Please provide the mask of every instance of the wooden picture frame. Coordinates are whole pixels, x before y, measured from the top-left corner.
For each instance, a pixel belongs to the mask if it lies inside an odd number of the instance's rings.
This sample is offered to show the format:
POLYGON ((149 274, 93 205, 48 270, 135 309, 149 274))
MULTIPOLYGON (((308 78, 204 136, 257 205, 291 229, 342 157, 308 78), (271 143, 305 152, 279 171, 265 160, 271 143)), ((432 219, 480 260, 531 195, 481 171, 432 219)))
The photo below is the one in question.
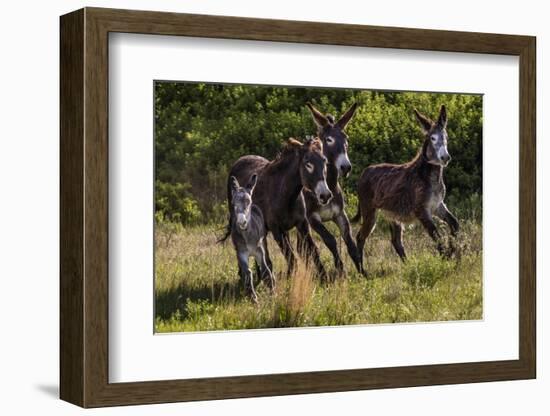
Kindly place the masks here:
POLYGON ((83 407, 91 407, 344 391, 536 378, 536 372, 536 273, 536 153, 535 149, 536 105, 536 41, 534 37, 521 36, 275 20, 91 8, 85 8, 60 17, 60 58, 61 71, 60 112, 61 151, 60 306, 60 395, 62 399, 83 407), (515 360, 281 374, 126 383, 109 383, 108 374, 108 41, 109 32, 114 32, 321 44, 509 55, 519 56, 520 183, 519 248, 519 359, 515 360))

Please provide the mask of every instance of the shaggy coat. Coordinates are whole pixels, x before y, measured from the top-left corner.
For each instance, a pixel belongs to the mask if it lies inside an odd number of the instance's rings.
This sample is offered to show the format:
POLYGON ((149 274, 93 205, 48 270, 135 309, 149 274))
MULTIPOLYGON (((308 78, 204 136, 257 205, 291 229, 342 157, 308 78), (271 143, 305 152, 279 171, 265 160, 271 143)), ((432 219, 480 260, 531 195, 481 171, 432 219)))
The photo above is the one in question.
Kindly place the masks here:
MULTIPOLYGON (((296 227, 301 243, 299 247, 300 254, 313 261, 321 279, 326 279, 327 275, 320 260, 318 249, 311 235, 309 223, 306 216, 306 208, 302 190, 306 189, 314 194, 321 204, 325 204, 333 197, 326 182, 326 159, 323 154, 322 143, 319 138, 308 140, 303 144, 296 140, 290 139, 276 159, 271 162, 262 157, 252 155, 240 157, 230 170, 230 176, 234 176, 239 181, 244 181, 256 172, 258 178, 253 198, 254 204, 258 206, 262 212, 267 230, 271 232, 287 261, 289 275, 293 272, 296 260, 290 241, 288 233, 292 228, 296 227)), ((272 271, 272 265, 266 243, 264 238, 264 247, 268 266, 272 271)), ((234 220, 230 211, 230 226, 234 220)), ((228 200, 230 197, 230 184, 228 184, 228 200)))
POLYGON ((325 227, 324 222, 333 221, 338 227, 348 252, 357 270, 361 273, 363 272, 361 265, 359 253, 351 232, 351 226, 345 211, 345 203, 344 196, 339 183, 339 176, 347 177, 352 168, 348 155, 348 138, 344 130, 353 117, 357 107, 356 102, 346 111, 337 122, 330 114, 323 114, 309 103, 307 105, 318 129, 317 134, 323 142, 323 152, 328 161, 327 170, 327 184, 333 195, 332 199, 326 204, 320 204, 315 196, 306 190, 304 192, 308 219, 311 226, 320 237, 332 254, 337 272, 342 275, 344 271, 343 263, 340 257, 336 240, 333 234, 325 227))
POLYGON ((248 264, 249 257, 253 256, 260 269, 260 275, 265 277, 270 287, 273 291, 275 282, 270 268, 267 264, 266 255, 264 248, 264 241, 266 237, 266 232, 264 218, 259 207, 252 203, 252 195, 257 182, 257 177, 255 173, 245 187, 241 187, 235 176, 230 178, 232 198, 231 203, 231 209, 234 214, 235 221, 233 223, 231 229, 231 239, 236 250, 240 276, 244 283, 245 288, 252 301, 256 303, 258 300, 253 281, 252 274, 248 264))
POLYGON ((433 221, 433 216, 439 217, 449 225, 453 237, 458 231, 459 225, 457 220, 444 203, 446 189, 443 178, 443 170, 451 159, 447 149, 447 111, 442 105, 438 119, 435 123, 415 110, 416 116, 422 128, 425 138, 422 146, 415 158, 407 163, 399 165, 386 163, 370 166, 363 171, 358 183, 359 208, 357 216, 353 220, 362 219, 362 224, 357 236, 358 249, 362 256, 365 242, 375 226, 377 210, 381 210, 391 223, 392 237, 392 245, 403 261, 407 257, 402 242, 403 225, 418 220, 436 243, 440 253, 446 254, 440 235, 433 221))

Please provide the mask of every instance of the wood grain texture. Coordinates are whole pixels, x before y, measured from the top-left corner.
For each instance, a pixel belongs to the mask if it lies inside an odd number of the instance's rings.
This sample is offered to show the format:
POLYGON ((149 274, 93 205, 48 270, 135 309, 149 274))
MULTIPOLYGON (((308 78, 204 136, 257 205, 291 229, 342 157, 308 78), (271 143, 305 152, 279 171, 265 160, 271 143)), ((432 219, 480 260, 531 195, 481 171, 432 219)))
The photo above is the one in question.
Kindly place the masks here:
POLYGON ((83 306, 84 302, 83 273, 84 238, 83 217, 84 213, 82 208, 84 193, 83 179, 84 165, 83 151, 84 125, 84 81, 83 77, 84 63, 84 13, 82 10, 62 18, 60 24, 60 205, 60 398, 82 406, 84 402, 83 381, 85 370, 83 357, 84 343, 84 324, 83 306))
POLYGON ((61 326, 61 397, 69 402, 88 407, 328 392, 533 378, 536 374, 535 295, 536 202, 535 185, 535 41, 533 37, 350 25, 105 9, 87 8, 61 17, 61 326), (251 40, 443 51, 517 55, 520 59, 520 265, 519 275, 520 295, 520 355, 519 360, 352 370, 127 383, 109 383, 108 378, 108 38, 108 32, 120 32, 251 40))
POLYGON ((101 28, 101 22, 86 12, 85 53, 86 65, 84 69, 85 89, 85 115, 84 144, 85 172, 84 181, 86 190, 84 200, 85 255, 84 260, 85 315, 84 330, 86 335, 85 352, 86 371, 85 376, 85 407, 97 401, 108 379, 108 32, 101 28))
POLYGON ((520 247, 519 271, 520 285, 519 298, 520 310, 519 324, 520 350, 520 359, 528 369, 532 378, 536 378, 536 41, 533 37, 520 54, 520 101, 519 105, 520 121, 520 187, 519 191, 520 199, 519 215, 520 247))
POLYGON ((105 29, 112 32, 136 33, 200 37, 307 43, 368 47, 374 47, 497 54, 518 54, 529 43, 529 37, 523 36, 466 32, 431 30, 314 22, 202 15, 92 8, 86 8, 87 13, 93 14, 94 19, 100 20, 105 29))

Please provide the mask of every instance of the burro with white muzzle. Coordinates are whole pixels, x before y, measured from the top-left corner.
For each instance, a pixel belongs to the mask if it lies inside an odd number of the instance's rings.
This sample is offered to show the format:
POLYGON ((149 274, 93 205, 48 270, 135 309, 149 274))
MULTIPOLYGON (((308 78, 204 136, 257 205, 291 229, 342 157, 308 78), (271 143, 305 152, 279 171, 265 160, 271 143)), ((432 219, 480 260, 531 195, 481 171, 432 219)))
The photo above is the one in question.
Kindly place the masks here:
POLYGON ((353 221, 362 219, 362 224, 356 239, 361 258, 366 240, 375 227, 377 210, 381 210, 391 223, 392 237, 392 244, 398 255, 404 260, 406 256, 402 241, 403 225, 418 220, 436 243, 440 254, 451 255, 454 248, 445 249, 439 232, 433 220, 433 216, 437 216, 448 224, 453 238, 458 231, 459 225, 457 220, 444 203, 446 189, 443 178, 443 171, 451 159, 447 147, 447 110, 442 104, 436 123, 415 109, 414 112, 424 135, 424 140, 421 148, 413 160, 400 165, 387 163, 369 166, 363 171, 358 183, 359 210, 353 221))
POLYGON ((253 302, 257 303, 258 299, 254 286, 252 273, 249 267, 249 257, 254 257, 259 267, 261 275, 273 291, 275 283, 271 269, 268 265, 266 259, 266 253, 264 249, 264 240, 266 237, 266 231, 263 214, 258 206, 252 203, 252 195, 257 182, 257 175, 253 174, 248 183, 243 188, 234 176, 230 176, 231 196, 231 209, 233 210, 235 220, 231 227, 231 239, 236 250, 240 277, 243 281, 245 289, 253 302))
POLYGON ((352 168, 348 153, 348 137, 344 130, 353 117, 357 108, 356 102, 336 121, 332 115, 322 113, 308 102, 307 106, 317 127, 317 134, 323 145, 323 153, 327 160, 327 176, 326 181, 333 197, 327 203, 321 204, 316 196, 307 190, 303 191, 306 204, 308 221, 332 253, 336 269, 339 275, 344 275, 344 266, 338 251, 337 241, 332 233, 325 227, 324 222, 332 221, 337 224, 350 256, 359 272, 363 272, 357 247, 352 235, 349 221, 345 211, 345 202, 343 193, 339 183, 339 178, 348 176, 352 168))
MULTIPOLYGON (((266 228, 272 235, 287 260, 287 275, 292 275, 296 262, 296 257, 291 245, 289 233, 295 227, 300 243, 297 250, 307 262, 312 261, 315 265, 320 279, 325 280, 327 276, 321 261, 317 247, 311 235, 309 223, 306 216, 306 209, 302 190, 306 190, 313 195, 320 205, 326 205, 333 196, 326 182, 327 160, 323 153, 323 144, 319 138, 311 138, 302 143, 290 137, 272 162, 258 155, 244 155, 234 163, 229 172, 229 177, 234 177, 241 183, 249 179, 253 174, 257 174, 257 183, 252 197, 254 204, 258 206, 263 214, 266 228)), ((238 222, 234 211, 229 211, 229 227, 221 241, 226 239, 233 224, 238 222)), ((263 244, 268 267, 273 270, 265 238, 263 244)), ((231 181, 228 181, 228 207, 232 201, 231 181)))

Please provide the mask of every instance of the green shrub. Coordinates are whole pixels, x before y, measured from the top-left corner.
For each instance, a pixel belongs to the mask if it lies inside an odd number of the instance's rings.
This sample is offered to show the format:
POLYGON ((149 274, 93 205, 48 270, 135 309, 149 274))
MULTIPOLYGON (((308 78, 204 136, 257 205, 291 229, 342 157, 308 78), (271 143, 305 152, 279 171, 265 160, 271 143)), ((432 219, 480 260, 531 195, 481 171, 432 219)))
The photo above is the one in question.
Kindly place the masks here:
POLYGON ((155 211, 165 220, 187 224, 194 224, 200 219, 201 215, 197 202, 193 197, 188 194, 189 187, 182 183, 163 183, 157 180, 155 186, 155 211))
POLYGON ((304 88, 164 82, 156 82, 155 87, 155 157, 156 209, 163 212, 166 218, 186 224, 220 222, 220 208, 226 198, 227 173, 232 164, 242 155, 255 154, 271 159, 279 152, 284 141, 289 137, 303 138, 316 133, 316 128, 305 105, 309 101, 317 105, 320 110, 339 116, 355 101, 359 106, 355 116, 347 128, 349 139, 349 153, 353 168, 350 177, 340 182, 346 193, 351 214, 356 210, 355 194, 357 181, 363 169, 371 164, 384 162, 401 163, 408 161, 417 153, 423 138, 413 114, 413 107, 431 117, 436 117, 441 104, 446 104, 448 115, 449 152, 453 158, 445 173, 450 209, 454 210, 454 203, 464 207, 465 216, 480 218, 480 204, 472 200, 469 207, 462 202, 482 193, 482 95, 368 91, 345 89, 304 88))
POLYGON ((446 198, 446 202, 449 207, 452 207, 453 213, 460 218, 471 220, 478 222, 482 222, 482 196, 478 193, 473 193, 469 195, 465 195, 461 196, 457 193, 453 193, 446 198))

